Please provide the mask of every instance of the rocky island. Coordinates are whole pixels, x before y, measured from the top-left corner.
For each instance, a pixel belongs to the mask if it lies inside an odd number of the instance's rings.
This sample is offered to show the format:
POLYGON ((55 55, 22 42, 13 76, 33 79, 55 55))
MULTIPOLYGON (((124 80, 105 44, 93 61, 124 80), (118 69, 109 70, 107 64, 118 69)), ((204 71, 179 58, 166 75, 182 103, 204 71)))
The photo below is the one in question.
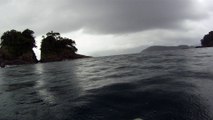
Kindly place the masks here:
POLYGON ((6 32, 1 36, 0 53, 0 67, 5 67, 5 65, 15 65, 30 64, 34 64, 40 62, 49 62, 67 60, 83 58, 88 58, 89 56, 82 55, 75 53, 77 52, 77 48, 75 46, 75 41, 71 39, 61 37, 59 33, 55 32, 49 32, 44 36, 43 36, 41 48, 41 59, 42 60, 38 61, 35 54, 33 50, 36 47, 35 42, 35 37, 33 36, 34 32, 31 30, 27 29, 21 32, 15 30, 11 30, 6 32))
POLYGON ((27 29, 22 32, 14 30, 8 31, 3 34, 1 38, 0 57, 0 63, 1 67, 4 67, 6 65, 13 65, 28 64, 37 63, 38 61, 36 58, 34 51, 33 53, 33 48, 36 47, 35 42, 34 35, 33 37, 34 32, 31 30, 27 29))
POLYGON ((213 31, 211 31, 202 38, 204 39, 201 39, 201 46, 198 46, 198 48, 201 47, 213 47, 213 31))
POLYGON ((51 31, 46 34, 46 36, 43 36, 42 42, 41 45, 41 58, 40 62, 48 62, 59 61, 71 59, 88 58, 89 56, 82 55, 75 53, 77 52, 77 48, 75 46, 75 41, 71 39, 62 37, 61 38, 60 33, 55 32, 51 31))

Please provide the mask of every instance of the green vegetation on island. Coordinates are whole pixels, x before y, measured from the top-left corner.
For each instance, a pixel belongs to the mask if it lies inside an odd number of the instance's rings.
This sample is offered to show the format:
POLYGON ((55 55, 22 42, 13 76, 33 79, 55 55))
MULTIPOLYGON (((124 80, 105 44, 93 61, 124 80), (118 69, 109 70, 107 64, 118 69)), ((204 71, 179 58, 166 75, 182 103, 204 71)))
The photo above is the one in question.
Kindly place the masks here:
POLYGON ((33 63, 37 63, 38 61, 36 58, 34 51, 33 53, 33 48, 36 47, 35 43, 35 39, 33 35, 35 33, 31 30, 27 29, 22 32, 14 30, 11 30, 6 32, 1 36, 0 59, 1 66, 4 66, 4 64, 8 65, 27 64, 33 63))
POLYGON ((71 39, 63 37, 60 36, 60 33, 55 32, 51 31, 46 34, 46 36, 43 36, 42 42, 41 45, 41 62, 45 62, 60 61, 68 59, 76 59, 86 57, 86 56, 78 54, 76 54, 77 50, 78 50, 75 46, 75 41, 71 39))
POLYGON ((211 31, 206 35, 205 35, 201 41, 201 47, 213 47, 213 31, 211 31))
MULTIPOLYGON (((36 46, 35 37, 33 36, 34 32, 34 31, 27 29, 21 32, 15 30, 11 30, 6 32, 1 36, 0 53, 0 66, 3 67, 6 65, 14 65, 27 64, 31 64, 39 62, 37 59, 35 54, 33 50, 36 46)), ((71 39, 63 37, 60 36, 60 33, 55 32, 51 31, 46 34, 47 35, 43 37, 41 45, 41 58, 40 62, 45 62, 60 61, 70 59, 87 58, 88 56, 81 55, 76 53, 77 52, 77 48, 75 46, 75 41, 71 39)))

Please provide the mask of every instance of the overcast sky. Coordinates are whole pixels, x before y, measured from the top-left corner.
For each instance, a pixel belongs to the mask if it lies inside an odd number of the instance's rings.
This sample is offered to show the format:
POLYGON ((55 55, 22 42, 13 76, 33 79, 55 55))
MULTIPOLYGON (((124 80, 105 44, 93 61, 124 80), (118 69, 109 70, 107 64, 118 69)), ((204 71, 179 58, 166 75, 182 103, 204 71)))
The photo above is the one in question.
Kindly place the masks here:
MULTIPOLYGON (((52 30, 60 33, 64 36, 68 37, 76 41, 79 51, 78 53, 89 55, 105 55, 125 53, 139 51, 141 46, 158 45, 178 45, 182 44, 193 45, 198 45, 202 37, 210 31, 213 30, 213 8, 211 0, 0 0, 0 34, 8 30, 15 29, 21 31, 27 28, 32 29, 35 33, 38 47, 40 43, 40 36, 43 35, 52 30), (137 47, 137 50, 132 50, 137 47)), ((38 49, 35 53, 39 54, 38 49)))

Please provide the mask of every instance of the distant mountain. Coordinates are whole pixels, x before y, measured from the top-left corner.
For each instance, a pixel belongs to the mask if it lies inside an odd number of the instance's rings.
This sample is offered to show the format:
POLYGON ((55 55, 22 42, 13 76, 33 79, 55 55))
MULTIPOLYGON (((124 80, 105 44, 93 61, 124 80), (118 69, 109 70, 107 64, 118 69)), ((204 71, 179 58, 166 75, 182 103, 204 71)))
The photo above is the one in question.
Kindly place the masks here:
POLYGON ((147 48, 143 50, 142 51, 142 52, 151 51, 163 51, 172 50, 185 49, 193 48, 193 47, 185 45, 180 45, 178 46, 152 46, 147 48))
POLYGON ((140 51, 147 48, 149 46, 137 46, 139 47, 134 47, 121 49, 117 48, 118 49, 105 50, 92 53, 90 54, 93 56, 97 56, 95 57, 100 56, 108 56, 117 55, 130 54, 134 54, 142 52, 140 51))

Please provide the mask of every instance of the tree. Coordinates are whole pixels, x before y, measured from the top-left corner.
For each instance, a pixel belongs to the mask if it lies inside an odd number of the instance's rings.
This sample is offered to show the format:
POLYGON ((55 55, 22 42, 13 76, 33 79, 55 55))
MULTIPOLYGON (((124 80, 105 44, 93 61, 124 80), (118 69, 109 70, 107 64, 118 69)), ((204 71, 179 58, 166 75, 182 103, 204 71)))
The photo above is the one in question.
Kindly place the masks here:
POLYGON ((56 40, 59 36, 60 38, 60 33, 51 31, 52 32, 48 32, 46 35, 47 37, 50 36, 55 38, 56 40))
POLYGON ((22 32, 14 30, 11 30, 4 33, 1 37, 1 48, 7 49, 9 53, 13 55, 15 57, 17 57, 28 51, 34 49, 32 48, 36 47, 35 42, 34 35, 33 37, 34 32, 31 30, 27 29, 22 32))
POLYGON ((42 42, 41 45, 41 59, 42 59, 51 54, 52 55, 60 56, 64 55, 62 53, 66 51, 69 51, 70 54, 75 54, 77 52, 77 48, 75 46, 75 41, 71 39, 63 37, 60 36, 60 33, 51 31, 46 34, 46 36, 43 36, 42 42))
POLYGON ((210 32, 208 33, 210 34, 205 35, 201 41, 202 48, 203 47, 213 47, 213 31, 212 31, 210 32))
POLYGON ((29 47, 29 49, 36 47, 35 42, 35 37, 33 36, 34 32, 34 31, 27 29, 22 32, 22 36, 27 39, 27 43, 26 43, 29 47))

